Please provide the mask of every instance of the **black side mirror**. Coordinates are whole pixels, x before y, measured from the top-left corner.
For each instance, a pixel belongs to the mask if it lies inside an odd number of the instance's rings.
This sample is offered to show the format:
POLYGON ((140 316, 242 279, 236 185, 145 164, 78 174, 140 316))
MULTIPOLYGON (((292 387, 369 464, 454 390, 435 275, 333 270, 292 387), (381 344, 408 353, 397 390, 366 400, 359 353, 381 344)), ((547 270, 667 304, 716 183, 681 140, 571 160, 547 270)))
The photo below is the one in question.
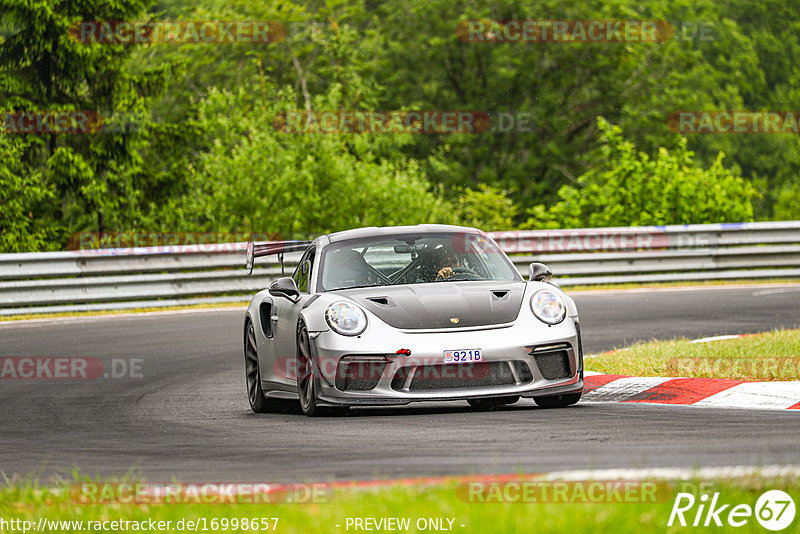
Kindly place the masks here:
POLYGON ((549 282, 552 276, 552 273, 549 267, 541 263, 535 262, 530 264, 529 269, 529 281, 549 282))
POLYGON ((281 277, 270 285, 268 290, 271 295, 278 297, 282 297, 287 299, 294 303, 298 302, 300 299, 300 292, 293 278, 291 277, 281 277))

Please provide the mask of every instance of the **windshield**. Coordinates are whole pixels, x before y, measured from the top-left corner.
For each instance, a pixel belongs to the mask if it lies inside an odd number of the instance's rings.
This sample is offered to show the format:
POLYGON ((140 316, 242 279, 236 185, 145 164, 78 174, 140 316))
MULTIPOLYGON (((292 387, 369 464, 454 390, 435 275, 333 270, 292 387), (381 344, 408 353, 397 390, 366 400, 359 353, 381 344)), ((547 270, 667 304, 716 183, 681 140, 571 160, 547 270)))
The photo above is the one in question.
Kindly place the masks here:
POLYGON ((402 235, 391 237, 382 236, 334 243, 325 248, 322 259, 321 290, 325 291, 358 287, 487 280, 520 281, 520 277, 506 256, 491 240, 476 234, 443 234, 439 235, 402 235))

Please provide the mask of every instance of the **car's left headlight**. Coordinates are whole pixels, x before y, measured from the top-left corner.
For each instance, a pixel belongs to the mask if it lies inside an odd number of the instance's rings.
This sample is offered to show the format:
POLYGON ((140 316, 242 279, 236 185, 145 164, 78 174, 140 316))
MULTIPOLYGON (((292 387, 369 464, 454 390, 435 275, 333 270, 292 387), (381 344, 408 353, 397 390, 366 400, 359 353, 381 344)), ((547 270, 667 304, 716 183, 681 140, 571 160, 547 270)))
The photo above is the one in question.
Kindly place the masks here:
POLYGON ((366 329, 367 323, 367 319, 366 315, 362 309, 356 305, 345 301, 337 301, 330 305, 327 309, 325 314, 326 320, 330 327, 335 331, 340 334, 348 336, 355 336, 360 334, 366 329))
POLYGON ((566 316, 566 305, 563 299, 556 293, 550 290, 545 289, 540 291, 533 295, 530 302, 531 308, 534 314, 538 319, 547 324, 552 325, 558 324, 564 320, 566 316))

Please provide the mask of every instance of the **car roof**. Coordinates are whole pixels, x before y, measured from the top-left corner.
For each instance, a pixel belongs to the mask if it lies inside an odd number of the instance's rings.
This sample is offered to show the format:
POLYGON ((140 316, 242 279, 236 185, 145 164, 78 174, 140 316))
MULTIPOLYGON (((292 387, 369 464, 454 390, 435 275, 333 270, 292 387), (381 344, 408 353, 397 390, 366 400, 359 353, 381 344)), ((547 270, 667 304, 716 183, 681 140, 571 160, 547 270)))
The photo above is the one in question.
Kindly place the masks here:
POLYGON ((475 228, 441 224, 419 224, 421 225, 405 226, 367 227, 354 229, 332 233, 320 237, 327 238, 329 243, 371 237, 392 236, 400 234, 429 234, 452 233, 466 233, 471 234, 484 235, 483 232, 475 228))

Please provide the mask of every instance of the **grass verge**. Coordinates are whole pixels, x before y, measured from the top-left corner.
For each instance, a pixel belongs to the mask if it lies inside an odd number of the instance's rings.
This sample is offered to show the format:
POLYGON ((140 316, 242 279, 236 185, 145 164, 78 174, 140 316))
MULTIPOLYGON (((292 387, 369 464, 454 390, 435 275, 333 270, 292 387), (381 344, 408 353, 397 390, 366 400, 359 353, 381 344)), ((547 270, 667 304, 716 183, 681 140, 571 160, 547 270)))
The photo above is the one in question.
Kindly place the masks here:
POLYGON ((800 380, 800 329, 790 330, 781 330, 760 334, 753 334, 738 338, 696 343, 685 339, 640 343, 629 347, 608 352, 586 359, 586 369, 609 374, 620 374, 636 376, 696 377, 709 378, 727 378, 754 381, 785 381, 800 380))
MULTIPOLYGON (((576 499, 574 492, 568 492, 565 499, 548 498, 548 502, 530 502, 543 494, 537 490, 524 499, 521 492, 503 502, 471 502, 463 487, 464 481, 430 486, 393 486, 374 489, 338 489, 328 502, 309 504, 77 504, 69 493, 70 484, 45 487, 30 483, 13 483, 0 490, 0 519, 27 521, 37 526, 41 518, 46 528, 29 530, 40 532, 66 532, 89 531, 89 521, 170 521, 160 532, 180 532, 196 530, 185 526, 188 521, 199 522, 198 532, 213 531, 241 532, 256 530, 242 527, 241 519, 256 520, 261 532, 270 531, 285 533, 334 533, 359 531, 348 520, 372 518, 408 518, 410 526, 406 532, 419 532, 417 521, 434 518, 454 532, 475 533, 548 532, 600 532, 628 533, 678 531, 681 527, 666 528, 678 491, 686 492, 696 496, 696 505, 684 515, 690 526, 698 509, 701 495, 719 493, 719 504, 731 504, 721 518, 725 522, 727 513, 734 505, 744 504, 754 508, 758 499, 765 491, 779 489, 788 493, 796 502, 800 502, 800 482, 797 477, 765 478, 751 476, 746 478, 720 481, 693 480, 669 484, 665 490, 620 502, 587 502, 588 498, 576 499), (52 521, 78 521, 83 523, 59 524, 52 521), (261 518, 266 518, 268 529, 262 528, 261 518)), ((741 528, 713 527, 714 532, 766 532, 752 515, 741 528)), ((112 530, 119 532, 140 530, 124 525, 112 530)), ((799 519, 795 519, 787 531, 795 531, 799 519)), ((5 533, 23 530, 5 527, 5 533)))

